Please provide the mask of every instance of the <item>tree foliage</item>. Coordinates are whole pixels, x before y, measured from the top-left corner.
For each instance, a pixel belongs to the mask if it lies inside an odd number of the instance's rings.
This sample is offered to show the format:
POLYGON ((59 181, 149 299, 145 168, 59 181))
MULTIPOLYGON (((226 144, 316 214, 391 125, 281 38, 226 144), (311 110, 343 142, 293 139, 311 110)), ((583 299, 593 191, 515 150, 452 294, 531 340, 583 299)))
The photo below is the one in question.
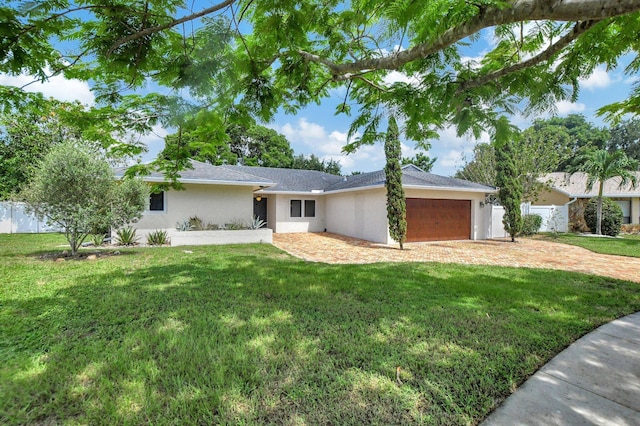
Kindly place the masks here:
POLYGON ((215 165, 228 164, 241 164, 249 166, 274 167, 291 168, 293 164, 293 151, 288 140, 282 135, 271 129, 255 124, 244 126, 233 124, 226 128, 227 143, 216 142, 216 136, 202 131, 202 129, 180 129, 177 133, 169 135, 165 138, 165 147, 160 156, 167 158, 192 158, 215 165))
MULTIPOLYGON (((224 0, 197 11, 191 3, 178 0, 138 1, 45 0, 31 3, 13 2, 3 6, 0 18, 0 72, 31 75, 42 80, 57 74, 92 81, 100 102, 116 104, 129 110, 130 126, 160 123, 173 129, 193 122, 197 128, 224 129, 229 123, 244 124, 249 116, 268 122, 280 108, 290 113, 329 97, 338 88, 345 95, 337 113, 354 113, 347 152, 352 151, 362 144, 378 142, 386 109, 403 118, 403 131, 410 140, 422 141, 434 138, 443 126, 454 125, 459 135, 474 134, 496 127, 500 116, 523 108, 527 114, 550 110, 560 100, 576 101, 580 80, 591 75, 598 65, 614 68, 622 56, 633 58, 624 72, 633 75, 640 67, 637 57, 640 1, 604 0, 551 2, 540 0, 453 2, 446 0, 415 2, 378 0, 328 1, 321 0, 285 1, 224 0), (488 33, 496 41, 479 61, 469 62, 464 50, 488 33), (150 82, 173 90, 145 95, 126 93, 148 86, 150 82), (392 83, 391 72, 400 72, 407 78, 392 83)), ((640 94, 636 91, 624 102, 604 108, 601 112, 612 117, 637 105, 640 94)), ((21 103, 24 92, 2 87, 0 100, 5 108, 21 103)), ((223 131, 217 133, 220 142, 226 138, 223 131)))
POLYGON ((544 120, 536 120, 531 128, 533 132, 556 138, 557 140, 552 143, 550 147, 556 151, 555 155, 560 154, 560 161, 556 168, 559 171, 568 171, 572 166, 572 162, 587 151, 595 149, 603 149, 607 146, 610 136, 609 129, 597 127, 586 119, 582 114, 570 114, 565 117, 555 117, 544 120))
POLYGON ((522 230, 523 223, 522 221, 521 206, 523 190, 522 184, 515 160, 516 156, 514 140, 518 135, 507 124, 507 120, 503 119, 503 126, 499 127, 494 137, 494 141, 496 154, 496 184, 499 189, 498 196, 501 204, 505 209, 505 213, 503 217, 503 222, 505 229, 511 237, 511 241, 514 242, 516 237, 522 230))
POLYGON ((28 182, 30 168, 41 160, 51 148, 66 141, 82 141, 103 152, 114 162, 143 152, 146 148, 127 134, 127 130, 116 110, 110 108, 98 109, 84 106, 78 103, 61 102, 51 99, 45 99, 40 96, 32 96, 32 100, 18 109, 7 110, 0 112, 0 199, 7 199, 17 194, 28 182))
POLYGON ((336 175, 341 175, 341 166, 339 162, 332 159, 326 160, 318 158, 316 155, 312 154, 308 155, 301 154, 294 156, 292 169, 315 170, 336 175))
POLYGON ((401 159, 401 165, 405 165, 412 164, 420 168, 425 172, 431 172, 434 164, 437 158, 431 158, 423 152, 419 152, 413 157, 405 157, 401 159))
POLYGON ((386 159, 386 164, 384 169, 385 177, 387 214, 390 236, 399 243, 401 251, 406 238, 407 231, 406 212, 406 203, 404 190, 402 184, 402 171, 400 163, 401 155, 401 144, 399 138, 399 132, 395 117, 390 116, 388 122, 388 129, 386 135, 384 147, 386 159))
MULTIPOLYGON (((558 127, 542 125, 540 121, 536 121, 533 126, 525 130, 517 137, 511 141, 514 167, 522 188, 522 200, 534 201, 540 192, 548 184, 540 180, 540 177, 557 169, 558 165, 569 155, 569 144, 570 138, 567 132, 558 127)), ((489 144, 479 144, 474 147, 473 156, 461 169, 456 172, 456 177, 491 186, 500 186, 497 182, 497 166, 495 142, 489 144)))
POLYGON ((591 191, 596 183, 598 183, 597 210, 595 233, 601 236, 602 213, 604 184, 606 180, 613 178, 619 178, 619 187, 623 187, 630 184, 635 188, 638 184, 638 178, 636 173, 639 169, 640 163, 636 160, 628 158, 626 154, 622 151, 616 151, 611 153, 604 149, 589 150, 576 159, 575 165, 570 171, 571 173, 580 172, 586 173, 587 177, 586 186, 586 191, 591 191))
POLYGON ((640 119, 634 118, 619 123, 613 126, 610 130, 610 137, 607 149, 611 152, 622 149, 629 158, 640 161, 640 119))
POLYGON ((496 181, 496 153, 493 144, 487 143, 481 143, 475 145, 473 149, 473 153, 471 158, 466 160, 464 166, 455 173, 454 177, 467 180, 489 186, 497 186, 496 181))
POLYGON ((22 195, 28 206, 38 217, 63 228, 73 255, 77 255, 77 250, 88 235, 100 229, 122 226, 139 218, 148 202, 148 188, 143 182, 133 179, 127 179, 117 182, 113 172, 106 159, 95 150, 72 141, 62 143, 52 148, 45 156, 34 172, 28 187, 23 191, 22 195))

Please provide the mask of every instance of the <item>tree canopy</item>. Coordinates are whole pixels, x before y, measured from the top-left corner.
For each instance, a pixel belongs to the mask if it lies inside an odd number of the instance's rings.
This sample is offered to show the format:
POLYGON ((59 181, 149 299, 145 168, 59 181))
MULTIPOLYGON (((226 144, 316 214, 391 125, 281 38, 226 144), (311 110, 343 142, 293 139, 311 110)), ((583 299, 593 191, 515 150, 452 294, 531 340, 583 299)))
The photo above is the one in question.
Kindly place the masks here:
MULTIPOLYGON (((401 131, 410 139, 422 142, 435 137, 443 126, 454 125, 459 134, 475 134, 496 127, 501 116, 524 108, 525 112, 550 111, 556 101, 577 99, 580 79, 589 76, 597 66, 615 67, 623 56, 632 58, 623 72, 634 75, 640 68, 637 35, 640 31, 640 0, 573 0, 557 2, 542 0, 482 0, 471 2, 440 0, 417 2, 378 0, 264 0, 224 0, 212 5, 171 0, 142 1, 46 0, 37 2, 11 2, 0 8, 0 72, 12 74, 26 73, 40 80, 56 74, 93 81, 100 104, 115 103, 128 109, 131 125, 158 123, 175 128, 189 120, 200 128, 225 128, 230 121, 241 125, 250 115, 266 122, 281 108, 290 113, 329 97, 331 89, 341 89, 344 96, 337 113, 354 114, 346 152, 356 150, 360 144, 379 142, 386 109, 403 119, 401 131), (465 56, 469 45, 480 42, 485 31, 493 40, 481 59, 473 61, 465 56), (130 94, 134 90, 148 87, 150 82, 172 90, 148 95, 130 94), (393 78, 396 71, 404 78, 393 78)), ((610 118, 639 110, 640 92, 639 88, 626 100, 602 109, 610 118)), ((3 87, 0 92, 3 108, 12 108, 24 101, 24 91, 3 87)), ((225 139, 221 131, 217 143, 225 139)))
MULTIPOLYGON (((557 169, 560 163, 567 161, 570 151, 570 138, 567 132, 558 126, 547 126, 536 120, 533 126, 517 134, 514 131, 514 138, 509 144, 514 170, 514 177, 518 180, 522 192, 521 196, 523 200, 534 201, 547 182, 540 181, 540 177, 557 169)), ((494 140, 491 144, 484 143, 474 146, 473 155, 455 175, 456 177, 491 186, 500 186, 497 181, 497 165, 498 149, 494 140)))
POLYGON ((22 194, 30 209, 40 218, 62 227, 71 248, 72 255, 76 255, 79 247, 89 234, 101 232, 104 228, 119 227, 140 218, 149 199, 148 186, 140 180, 128 179, 119 182, 115 180, 114 173, 105 158, 101 153, 77 141, 64 141, 51 149, 38 164, 28 185, 22 194))
POLYGON ((33 95, 30 102, 23 105, 20 109, 6 110, 0 113, 0 200, 10 198, 20 192, 28 183, 31 168, 45 157, 51 148, 65 142, 80 141, 102 151, 113 162, 117 162, 125 157, 135 155, 144 151, 147 148, 131 136, 129 127, 122 125, 123 121, 113 108, 94 109, 86 107, 78 103, 62 102, 33 95))
POLYGON ((610 137, 608 147, 607 147, 610 152, 614 152, 617 150, 623 150, 630 159, 640 160, 640 119, 634 118, 635 119, 626 120, 617 124, 610 129, 610 137))

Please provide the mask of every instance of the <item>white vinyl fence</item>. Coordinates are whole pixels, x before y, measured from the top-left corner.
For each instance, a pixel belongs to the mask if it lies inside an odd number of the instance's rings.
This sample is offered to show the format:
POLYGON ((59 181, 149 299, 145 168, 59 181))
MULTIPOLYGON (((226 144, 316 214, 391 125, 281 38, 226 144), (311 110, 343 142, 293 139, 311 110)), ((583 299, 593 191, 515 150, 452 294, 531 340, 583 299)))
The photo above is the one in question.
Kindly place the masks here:
POLYGON ((25 204, 16 202, 0 202, 0 233, 6 234, 21 233, 35 233, 60 232, 61 229, 47 225, 45 221, 40 221, 33 215, 27 213, 25 209, 25 204))
MULTIPOLYGON (((528 203, 522 203, 521 208, 522 214, 536 214, 542 216, 542 225, 539 232, 568 232, 568 205, 558 206, 533 206, 528 203)), ((504 238, 509 235, 505 230, 502 221, 504 214, 504 207, 493 205, 491 207, 491 220, 487 234, 489 238, 504 238)))

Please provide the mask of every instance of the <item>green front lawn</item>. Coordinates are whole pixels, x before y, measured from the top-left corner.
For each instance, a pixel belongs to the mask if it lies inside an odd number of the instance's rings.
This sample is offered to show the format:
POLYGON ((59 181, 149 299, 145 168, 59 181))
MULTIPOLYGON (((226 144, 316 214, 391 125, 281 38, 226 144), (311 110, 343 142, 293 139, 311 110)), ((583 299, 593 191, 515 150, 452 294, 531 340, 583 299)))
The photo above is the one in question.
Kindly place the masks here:
POLYGON ((570 233, 563 233, 556 236, 549 234, 542 234, 535 237, 540 238, 550 241, 579 246, 597 253, 635 257, 640 257, 640 235, 623 235, 616 238, 606 237, 596 237, 586 236, 570 233))
POLYGON ((640 285, 606 278, 557 271, 434 264, 324 265, 299 261, 268 245, 130 249, 117 256, 92 260, 56 262, 38 258, 44 253, 61 249, 61 236, 0 235, 0 424, 138 424, 143 423, 166 424, 471 424, 479 422, 519 384, 574 340, 603 323, 640 310, 640 285))

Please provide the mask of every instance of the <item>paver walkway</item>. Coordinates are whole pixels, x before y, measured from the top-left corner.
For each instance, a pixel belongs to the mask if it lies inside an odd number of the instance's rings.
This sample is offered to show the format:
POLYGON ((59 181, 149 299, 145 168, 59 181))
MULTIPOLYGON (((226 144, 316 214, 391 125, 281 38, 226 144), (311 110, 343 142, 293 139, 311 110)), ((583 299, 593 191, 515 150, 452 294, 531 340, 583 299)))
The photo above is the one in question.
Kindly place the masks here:
POLYGON ((640 282, 640 258, 598 254, 580 247, 546 241, 527 239, 521 239, 514 243, 498 240, 431 242, 417 243, 405 243, 405 250, 399 250, 398 245, 384 245, 328 233, 302 233, 280 234, 274 233, 273 238, 273 245, 295 256, 309 261, 329 263, 421 262, 435 262, 554 269, 592 274, 640 282))

